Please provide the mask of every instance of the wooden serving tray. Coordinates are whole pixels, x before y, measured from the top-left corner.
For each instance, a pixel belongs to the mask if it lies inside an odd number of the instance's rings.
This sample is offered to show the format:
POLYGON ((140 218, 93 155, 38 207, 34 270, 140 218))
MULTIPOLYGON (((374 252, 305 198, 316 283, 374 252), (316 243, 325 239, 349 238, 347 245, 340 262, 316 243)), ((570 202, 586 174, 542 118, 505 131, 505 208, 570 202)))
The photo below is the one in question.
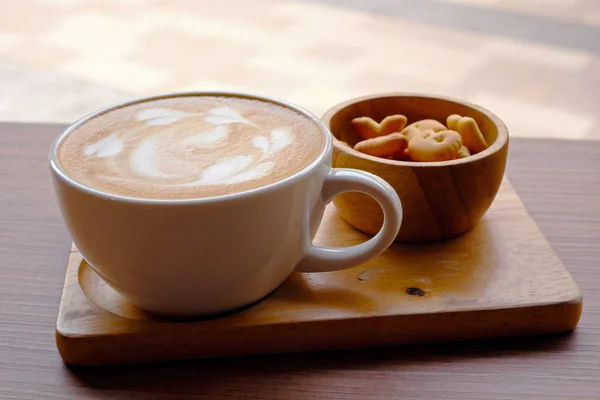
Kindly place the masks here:
MULTIPOLYGON (((218 318, 196 322, 173 322, 156 318, 131 304, 107 286, 85 262, 75 248, 71 252, 57 322, 57 346, 66 363, 76 365, 100 365, 150 362, 196 358, 340 349, 374 346, 401 345, 426 342, 541 334, 572 330, 578 323, 582 308, 582 296, 579 288, 529 215, 509 182, 505 180, 493 204, 477 227, 458 238, 438 243, 415 245, 395 244, 382 255, 359 267, 339 272, 307 274, 294 273, 282 286, 266 299, 242 311, 218 318)), ((333 206, 328 206, 316 242, 331 246, 348 246, 366 240, 366 236, 354 230, 338 216, 333 206)))

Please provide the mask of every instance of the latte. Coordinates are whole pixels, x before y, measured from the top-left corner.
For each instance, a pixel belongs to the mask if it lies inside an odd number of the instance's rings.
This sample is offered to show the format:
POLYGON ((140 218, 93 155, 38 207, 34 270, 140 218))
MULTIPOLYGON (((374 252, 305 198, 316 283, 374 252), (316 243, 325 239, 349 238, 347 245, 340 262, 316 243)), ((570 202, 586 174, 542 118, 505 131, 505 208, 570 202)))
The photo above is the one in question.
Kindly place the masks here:
POLYGON ((58 160, 63 170, 77 182, 103 192, 137 198, 172 199, 204 198, 246 191, 274 183, 297 173, 313 162, 323 150, 325 141, 324 134, 316 122, 295 110, 265 101, 235 97, 216 97, 199 95, 153 99, 109 110, 93 117, 75 128, 61 142, 58 151, 58 160))

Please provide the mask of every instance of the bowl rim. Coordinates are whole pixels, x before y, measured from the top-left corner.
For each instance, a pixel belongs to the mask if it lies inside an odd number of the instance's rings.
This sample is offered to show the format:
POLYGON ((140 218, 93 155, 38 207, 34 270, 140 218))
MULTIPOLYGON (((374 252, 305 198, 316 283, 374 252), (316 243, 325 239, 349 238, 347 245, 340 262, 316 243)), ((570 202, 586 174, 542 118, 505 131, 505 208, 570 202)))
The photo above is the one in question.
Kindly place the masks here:
POLYGON ((368 155, 357 151, 337 138, 332 131, 333 144, 336 149, 350 155, 370 161, 393 166, 428 167, 443 167, 470 163, 487 157, 499 151, 508 143, 509 139, 508 129, 504 122, 496 115, 489 110, 474 103, 450 96, 407 92, 386 92, 356 97, 337 104, 325 112, 321 118, 331 132, 330 124, 333 117, 342 110, 354 104, 370 100, 381 98, 424 98, 447 101, 471 108, 483 114, 493 122, 498 131, 497 137, 493 144, 483 151, 474 155, 459 159, 445 161, 425 162, 392 160, 368 155))

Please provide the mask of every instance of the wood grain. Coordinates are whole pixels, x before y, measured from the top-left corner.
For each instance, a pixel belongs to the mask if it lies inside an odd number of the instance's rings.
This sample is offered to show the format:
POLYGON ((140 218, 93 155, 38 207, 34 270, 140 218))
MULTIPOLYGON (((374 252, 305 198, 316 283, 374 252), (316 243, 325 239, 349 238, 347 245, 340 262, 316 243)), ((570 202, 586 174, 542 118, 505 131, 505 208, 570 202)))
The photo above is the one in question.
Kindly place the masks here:
MULTIPOLYGON (((349 100, 333 107, 321 117, 334 135, 333 166, 340 168, 355 168, 375 174, 390 183, 401 199, 404 210, 403 222, 397 237, 398 242, 425 242, 454 237, 467 231, 476 225, 492 203, 503 179, 508 149, 508 130, 504 123, 491 112, 476 105, 455 99, 398 93, 370 95, 349 100), (485 150, 467 158, 438 162, 411 162, 391 160, 361 153, 351 148, 361 139, 351 121, 358 117, 369 117, 378 121, 395 114, 403 114, 411 124, 424 119, 434 119, 444 123, 449 115, 456 114, 474 118, 491 146, 485 150)), ((375 200, 362 193, 344 193, 333 200, 343 218, 356 228, 370 234, 378 233, 383 222, 383 213, 375 200)))
MULTIPOLYGON (((100 365, 179 360, 183 359, 355 348, 563 332, 575 328, 581 313, 581 292, 524 208, 509 182, 505 181, 494 203, 479 225, 457 239, 425 245, 394 244, 380 256, 356 268, 324 274, 294 274, 277 290, 264 300, 242 311, 211 320, 183 323, 155 319, 120 296, 97 276, 74 248, 71 254, 57 322, 57 338, 59 351, 66 362, 73 365, 100 365)), ((366 241, 369 236, 359 233, 342 220, 334 207, 329 205, 315 241, 324 246, 343 247, 366 241)))
POLYGON ((585 300, 582 318, 574 333, 545 337, 429 345, 368 350, 171 363, 163 365, 98 368, 66 368, 59 357, 54 341, 55 322, 69 249, 69 241, 53 201, 46 161, 47 150, 60 126, 0 124, 0 398, 15 399, 331 399, 495 399, 512 400, 535 399, 596 399, 600 397, 597 381, 600 371, 600 240, 600 143, 512 139, 508 165, 508 176, 533 217, 582 288, 585 300))

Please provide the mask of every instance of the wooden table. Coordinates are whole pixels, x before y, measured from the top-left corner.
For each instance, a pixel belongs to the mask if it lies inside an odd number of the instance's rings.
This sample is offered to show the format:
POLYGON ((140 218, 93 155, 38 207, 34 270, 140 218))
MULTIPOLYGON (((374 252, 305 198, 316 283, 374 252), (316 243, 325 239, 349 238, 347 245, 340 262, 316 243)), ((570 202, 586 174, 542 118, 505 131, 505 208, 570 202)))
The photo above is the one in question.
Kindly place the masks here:
POLYGON ((530 398, 569 399, 600 399, 600 251, 600 142, 574 142, 513 139, 511 143, 508 176, 542 230, 581 286, 584 293, 583 317, 577 330, 572 334, 522 339, 418 346, 412 347, 264 357, 111 368, 67 369, 55 349, 54 336, 55 322, 70 243, 54 200, 46 160, 48 147, 62 125, 0 124, 0 399, 96 398, 129 399, 197 398, 342 399, 526 399, 530 398))

